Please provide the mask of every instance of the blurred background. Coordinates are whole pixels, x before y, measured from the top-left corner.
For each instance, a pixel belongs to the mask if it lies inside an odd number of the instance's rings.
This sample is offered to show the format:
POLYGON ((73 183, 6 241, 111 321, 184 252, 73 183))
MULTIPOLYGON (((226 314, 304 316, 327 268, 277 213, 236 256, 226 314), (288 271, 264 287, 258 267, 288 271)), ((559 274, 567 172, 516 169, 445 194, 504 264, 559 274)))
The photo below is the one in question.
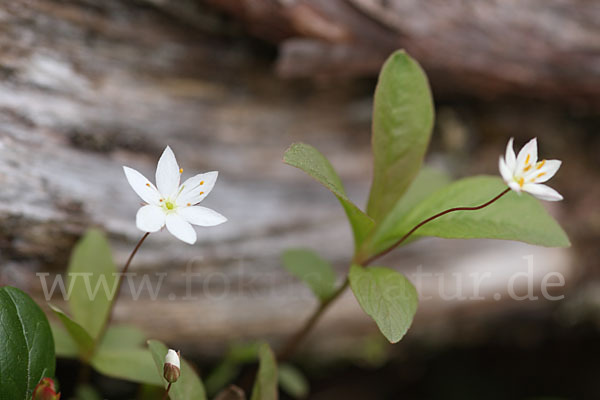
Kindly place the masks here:
MULTIPOLYGON (((512 136, 518 148, 537 135, 542 157, 563 159, 563 166, 551 183, 566 200, 545 205, 567 231, 573 246, 567 249, 549 249, 498 241, 419 240, 381 261, 410 275, 422 270, 431 275, 420 288, 423 299, 411 331, 398 345, 388 345, 348 292, 326 314, 294 359, 311 384, 311 399, 600 399, 600 268, 600 134, 600 3, 586 0, 157 0, 2 0, 0 10, 0 281, 23 289, 46 304, 38 272, 63 273, 72 245, 90 225, 108 232, 120 266, 140 235, 134 224, 139 201, 124 179, 121 165, 132 166, 151 178, 159 155, 170 144, 186 174, 218 169, 220 179, 205 204, 227 216, 230 222, 216 228, 199 230, 199 243, 190 247, 163 233, 150 236, 131 268, 140 273, 168 272, 155 301, 145 289, 136 301, 126 289, 117 308, 116 321, 132 323, 194 360, 206 378, 231 344, 266 338, 277 348, 317 306, 307 290, 283 270, 279 255, 290 246, 314 249, 335 265, 341 280, 351 258, 352 238, 341 208, 327 190, 280 160, 293 141, 309 142, 326 154, 340 174, 353 201, 365 205, 371 175, 370 128, 372 97, 378 71, 387 55, 403 47, 427 70, 436 102, 437 123, 426 161, 457 177, 482 173, 497 174, 498 157, 512 136), (509 273, 527 271, 527 257, 533 257, 535 293, 547 272, 560 272, 567 284, 553 292, 561 301, 516 301, 505 296, 509 273), (480 288, 484 301, 451 296, 474 273, 489 273, 494 277, 480 288)), ((129 398, 132 386, 95 375, 94 380, 107 398, 129 398)), ((72 389, 68 380, 78 365, 59 361, 58 375, 67 396, 72 389)))

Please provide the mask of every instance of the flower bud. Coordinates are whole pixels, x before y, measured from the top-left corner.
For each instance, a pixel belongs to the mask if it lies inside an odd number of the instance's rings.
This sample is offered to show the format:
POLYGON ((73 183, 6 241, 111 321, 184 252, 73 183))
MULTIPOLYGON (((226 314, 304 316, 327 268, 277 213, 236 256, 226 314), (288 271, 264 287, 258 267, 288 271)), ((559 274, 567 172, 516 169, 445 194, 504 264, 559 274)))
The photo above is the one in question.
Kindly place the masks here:
POLYGON ((180 353, 173 350, 169 349, 167 354, 165 358, 164 369, 164 378, 170 383, 175 383, 179 379, 180 375, 180 353))
POLYGON ((57 394, 55 391, 55 384, 51 378, 43 378, 38 385, 34 388, 32 400, 60 400, 60 393, 57 394))

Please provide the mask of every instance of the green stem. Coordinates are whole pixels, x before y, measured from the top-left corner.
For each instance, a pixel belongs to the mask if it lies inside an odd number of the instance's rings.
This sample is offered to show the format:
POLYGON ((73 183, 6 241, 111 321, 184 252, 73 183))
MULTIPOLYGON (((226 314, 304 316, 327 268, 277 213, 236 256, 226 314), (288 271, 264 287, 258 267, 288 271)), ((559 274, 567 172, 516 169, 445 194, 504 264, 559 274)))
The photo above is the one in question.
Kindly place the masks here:
MULTIPOLYGON (((316 324, 326 310, 349 286, 349 280, 347 277, 344 283, 329 299, 322 302, 310 317, 290 339, 283 348, 278 358, 280 362, 286 360, 290 357, 316 324)), ((399 246, 406 240, 416 231, 424 225, 446 214, 457 211, 472 211, 481 209, 490 205, 498 200, 511 190, 507 187, 505 190, 489 201, 481 205, 473 207, 459 207, 451 208, 436 214, 422 221, 416 225, 395 243, 385 250, 364 260, 355 260, 352 262, 365 267, 374 261, 389 253, 399 246)))

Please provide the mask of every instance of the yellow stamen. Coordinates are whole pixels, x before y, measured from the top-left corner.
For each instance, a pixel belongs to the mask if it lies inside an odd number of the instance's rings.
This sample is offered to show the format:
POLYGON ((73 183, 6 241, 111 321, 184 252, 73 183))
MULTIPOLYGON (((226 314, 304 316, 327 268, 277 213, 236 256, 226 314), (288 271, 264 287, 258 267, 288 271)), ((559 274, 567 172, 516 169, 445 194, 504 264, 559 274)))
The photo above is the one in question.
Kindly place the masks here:
POLYGON ((182 173, 183 171, 183 170, 181 167, 179 170, 180 175, 182 173))
POLYGON ((536 178, 539 178, 545 175, 547 173, 543 172, 541 173, 539 173, 536 178))
POLYGON ((188 208, 190 205, 191 207, 191 203, 187 203, 188 208))
POLYGON ((151 187, 150 183, 147 183, 146 185, 147 187, 151 187))
POLYGON ((204 181, 202 181, 201 180, 200 185, 203 185, 204 183, 204 181))
POLYGON ((202 191, 201 190, 200 195, 203 195, 205 193, 202 191))
POLYGON ((527 165, 524 169, 523 171, 526 172, 530 170, 531 169, 531 165, 527 165))
POLYGON ((525 178, 521 177, 518 182, 520 187, 522 188, 524 184, 524 179, 525 178))
POLYGON ((546 161, 545 159, 537 163, 536 168, 537 170, 538 168, 538 170, 542 168, 546 161))
POLYGON ((529 164, 530 158, 530 154, 527 154, 526 161, 525 159, 525 164, 529 164))
POLYGON ((159 202, 163 202, 163 199, 160 199, 159 202))

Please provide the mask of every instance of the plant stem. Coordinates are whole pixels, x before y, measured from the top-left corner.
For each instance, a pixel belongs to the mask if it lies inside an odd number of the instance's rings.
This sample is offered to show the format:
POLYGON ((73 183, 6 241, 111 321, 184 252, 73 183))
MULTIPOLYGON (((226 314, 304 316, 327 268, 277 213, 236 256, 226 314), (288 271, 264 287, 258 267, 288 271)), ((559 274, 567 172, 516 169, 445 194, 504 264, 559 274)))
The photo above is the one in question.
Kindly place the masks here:
MULTIPOLYGON (((323 301, 306 322, 291 338, 286 344, 278 357, 279 361, 287 360, 295 351, 299 345, 311 331, 325 311, 349 286, 349 280, 347 277, 344 283, 328 300, 323 301)), ((399 246, 415 232, 424 225, 446 214, 457 211, 472 211, 481 209, 490 205, 502 197, 511 190, 507 187, 505 190, 489 201, 481 205, 473 207, 459 207, 451 208, 436 214, 422 221, 416 225, 395 243, 385 250, 363 261, 357 260, 352 262, 365 267, 377 259, 389 253, 399 246)))
POLYGON ((172 383, 169 383, 167 387, 162 400, 166 400, 168 397, 168 395, 172 385, 172 383))
POLYGON ((115 306, 117 301, 119 297, 121 287, 125 276, 134 257, 138 251, 144 241, 149 236, 150 232, 146 232, 139 241, 129 256, 127 260, 119 277, 115 293, 111 302, 109 310, 108 315, 101 330, 96 343, 100 343, 102 338, 106 332, 112 320, 115 306))
POLYGON ((405 234, 405 235, 387 249, 377 254, 372 256, 362 263, 358 263, 365 266, 368 265, 377 259, 389 253, 399 246, 407 239, 416 231, 424 225, 442 216, 452 212, 461 211, 472 211, 481 209, 486 207, 490 205, 502 197, 512 189, 507 188, 495 197, 487 202, 481 205, 473 207, 459 207, 451 208, 436 214, 422 221, 405 234))
POLYGON ((285 361, 293 354, 297 347, 311 330, 331 303, 332 303, 346 290, 349 285, 349 280, 347 277, 343 284, 327 299, 321 302, 319 306, 306 322, 292 337, 283 348, 278 357, 278 361, 285 361))

